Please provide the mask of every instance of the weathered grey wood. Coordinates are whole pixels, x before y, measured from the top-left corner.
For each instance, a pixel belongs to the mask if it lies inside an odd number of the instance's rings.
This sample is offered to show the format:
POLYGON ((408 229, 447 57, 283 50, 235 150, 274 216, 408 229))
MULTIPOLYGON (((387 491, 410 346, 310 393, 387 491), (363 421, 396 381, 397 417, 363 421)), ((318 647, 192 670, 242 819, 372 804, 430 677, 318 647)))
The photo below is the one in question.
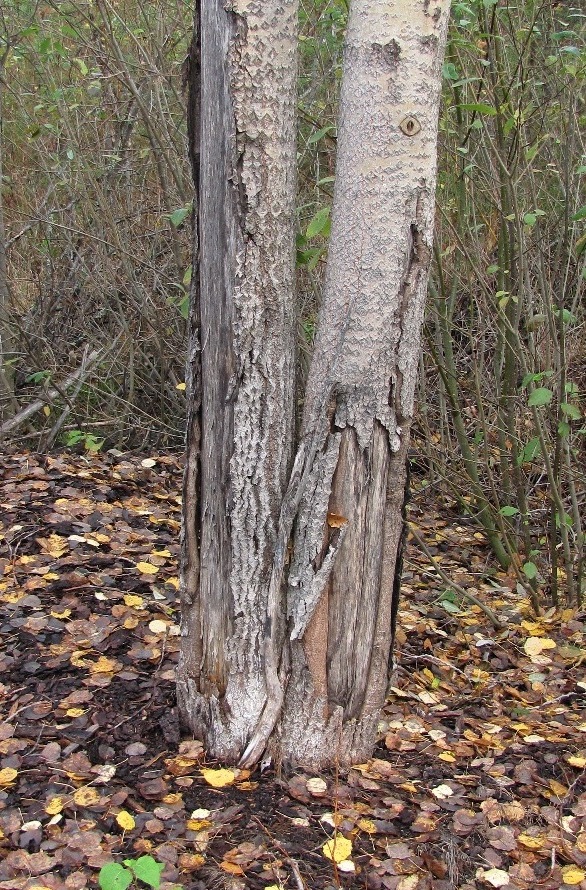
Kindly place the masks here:
POLYGON ((178 691, 183 714, 194 731, 205 739, 210 754, 233 760, 239 756, 261 714, 267 698, 264 658, 265 619, 279 514, 292 452, 294 363, 293 273, 295 184, 295 107, 297 0, 208 0, 199 4, 201 90, 198 227, 199 231, 199 346, 194 347, 198 331, 191 332, 191 357, 199 355, 201 366, 201 442, 192 430, 189 448, 190 483, 198 473, 193 453, 199 452, 199 516, 186 517, 183 589, 183 644, 178 691), (195 571, 195 533, 187 542, 188 526, 199 522, 199 565, 195 571))

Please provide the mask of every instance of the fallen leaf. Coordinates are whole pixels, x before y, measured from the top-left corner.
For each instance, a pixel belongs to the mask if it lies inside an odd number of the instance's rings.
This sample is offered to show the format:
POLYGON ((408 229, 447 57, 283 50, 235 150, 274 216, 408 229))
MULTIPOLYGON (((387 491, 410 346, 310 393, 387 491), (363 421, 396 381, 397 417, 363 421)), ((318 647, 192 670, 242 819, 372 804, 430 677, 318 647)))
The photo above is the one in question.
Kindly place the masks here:
POLYGON ((116 821, 119 826, 125 831, 132 831, 136 826, 135 820, 131 814, 124 810, 121 810, 116 816, 116 821))
POLYGON ((569 865, 562 868, 562 875, 564 883, 568 885, 575 885, 579 884, 586 879, 586 872, 574 865, 569 865))
POLYGON ((151 621, 148 626, 150 631, 155 634, 165 634, 168 628, 168 624, 161 620, 156 619, 151 621))
POLYGON ((136 564, 136 568, 138 569, 141 574, 153 574, 151 575, 158 574, 159 568, 150 563, 145 562, 141 562, 136 564))
POLYGON ((63 799, 61 796, 57 796, 49 799, 45 807, 45 812, 49 815, 55 815, 62 812, 65 804, 63 799))
POLYGON ((236 778, 235 774, 232 770, 224 769, 202 769, 201 773, 205 781, 214 788, 222 788, 227 786, 233 784, 236 778))
POLYGON ((306 785, 307 789, 313 796, 320 797, 327 793, 327 785, 326 781, 321 778, 311 778, 307 780, 306 785))
POLYGON ((95 788, 87 786, 76 790, 73 796, 73 799, 76 804, 80 806, 92 806, 96 804, 100 801, 100 794, 95 788))
POLYGON ((337 864, 338 870, 344 873, 354 873, 356 870, 354 863, 350 860, 343 860, 337 864))
POLYGON ((483 882, 487 883, 496 888, 504 887, 510 884, 510 877, 508 873, 501 869, 493 868, 492 869, 485 871, 481 869, 478 870, 477 875, 483 882))
POLYGON ((539 655, 545 650, 556 648, 556 644, 554 640, 548 638, 538 637, 528 637, 525 642, 523 647, 526 654, 531 657, 539 655))
POLYGON ((336 834, 335 837, 325 843, 322 848, 323 855, 335 863, 339 863, 349 858, 352 852, 352 842, 340 834, 336 834))
POLYGON ((18 775, 18 771, 11 767, 6 767, 0 770, 0 787, 7 787, 11 786, 14 782, 18 775))
POLYGON ((518 836, 517 840, 520 844, 528 849, 533 850, 537 850, 542 848, 544 844, 545 838, 542 836, 534 836, 523 833, 518 836))
POLYGON ((453 791, 451 787, 445 784, 441 784, 436 787, 431 789, 431 793, 438 799, 442 800, 447 798, 453 795, 453 791))

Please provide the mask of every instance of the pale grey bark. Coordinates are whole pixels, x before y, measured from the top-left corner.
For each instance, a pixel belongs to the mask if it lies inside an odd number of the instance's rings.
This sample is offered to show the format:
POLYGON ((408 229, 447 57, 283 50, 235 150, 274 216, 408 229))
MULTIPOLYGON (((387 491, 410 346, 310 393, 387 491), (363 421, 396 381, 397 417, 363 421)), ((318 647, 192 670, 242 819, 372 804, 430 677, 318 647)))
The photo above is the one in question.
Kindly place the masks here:
POLYGON ((182 711, 193 730, 205 740, 210 754, 252 766, 268 747, 276 758, 308 767, 361 760, 371 753, 387 683, 393 612, 397 599, 396 566, 403 525, 405 466, 418 363, 420 330, 432 242, 441 66, 447 30, 449 0, 352 0, 341 99, 333 222, 324 297, 306 395, 301 440, 287 482, 292 422, 292 232, 296 4, 291 0, 237 0, 228 10, 216 0, 202 4, 199 263, 201 353, 194 328, 190 355, 194 395, 201 365, 201 425, 191 406, 184 515, 183 646, 178 689, 182 711), (200 491, 199 514, 194 507, 195 491, 200 491))
POLYGON ((294 363, 293 310, 295 171, 295 131, 297 0, 207 0, 199 4, 201 100, 199 120, 199 261, 198 265, 199 311, 192 332, 190 350, 191 375, 201 374, 201 419, 190 414, 184 531, 185 549, 183 580, 183 647, 178 690, 181 708, 190 726, 205 739, 210 754, 233 760, 239 756, 266 703, 267 693, 263 654, 268 591, 278 520, 292 451, 294 363), (193 501, 197 490, 200 498, 196 512, 193 501))
POLYGON ((273 696, 245 752, 244 763, 254 763, 269 740, 277 758, 311 767, 360 760, 370 755, 387 683, 397 555, 402 532, 406 458, 419 356, 419 340, 432 244, 441 70, 449 11, 449 1, 352 0, 347 36, 338 133, 338 152, 332 228, 324 297, 306 393, 302 439, 297 458, 297 475, 290 486, 282 514, 286 516, 295 501, 294 547, 288 574, 289 665, 285 679, 281 652, 266 656, 267 670, 273 665, 273 696))
POLYGON ((3 126, 2 103, 2 83, 4 71, 3 60, 0 60, 0 416, 5 419, 11 416, 15 410, 14 387, 14 370, 11 364, 5 364, 13 358, 13 338, 11 328, 11 319, 12 311, 8 281, 8 274, 6 250, 6 236, 4 219, 3 188, 3 126))

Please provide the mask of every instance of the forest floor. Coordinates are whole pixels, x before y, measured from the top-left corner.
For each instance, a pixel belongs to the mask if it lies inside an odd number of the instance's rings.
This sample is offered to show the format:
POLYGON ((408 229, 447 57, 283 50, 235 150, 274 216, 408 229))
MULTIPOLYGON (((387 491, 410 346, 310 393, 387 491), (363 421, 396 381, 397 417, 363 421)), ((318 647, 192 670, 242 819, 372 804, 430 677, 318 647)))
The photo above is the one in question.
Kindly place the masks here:
POLYGON ((481 609, 453 595, 427 556, 410 540, 406 554, 395 671, 374 759, 351 770, 319 776, 216 772, 198 743, 181 735, 175 704, 174 677, 178 646, 177 603, 181 471, 179 458, 167 455, 18 454, 0 458, 2 516, 0 593, 0 888, 7 890, 77 890, 95 886, 102 865, 150 855, 165 865, 160 887, 322 890, 345 887, 397 890, 586 887, 586 717, 581 710, 586 695, 586 615, 567 609, 536 618, 511 577, 494 570, 483 536, 449 504, 418 483, 410 505, 410 517, 446 575, 494 609, 505 629, 495 629, 481 609))

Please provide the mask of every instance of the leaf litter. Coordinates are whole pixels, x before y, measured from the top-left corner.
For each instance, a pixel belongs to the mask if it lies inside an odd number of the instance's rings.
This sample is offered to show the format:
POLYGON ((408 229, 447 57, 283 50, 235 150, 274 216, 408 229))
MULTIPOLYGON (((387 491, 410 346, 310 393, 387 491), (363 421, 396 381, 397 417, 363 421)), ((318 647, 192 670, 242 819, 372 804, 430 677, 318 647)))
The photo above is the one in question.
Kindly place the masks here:
POLYGON ((153 856, 163 867, 161 888, 301 888, 365 887, 374 890, 429 890, 586 887, 586 725, 585 614, 568 609, 535 617, 512 576, 493 570, 484 538, 450 504, 418 487, 410 505, 410 518, 442 572, 454 580, 454 590, 447 589, 431 560, 411 540, 407 547, 394 667, 374 758, 350 770, 314 775, 230 770, 207 760, 201 743, 180 734, 173 682, 178 655, 178 577, 181 465, 176 455, 109 454, 82 456, 63 452, 45 456, 19 452, 2 456, 0 570, 0 890, 79 890, 96 887, 99 870, 108 863, 153 856), (462 587, 494 611, 504 629, 495 630, 480 607, 457 597, 462 587))

